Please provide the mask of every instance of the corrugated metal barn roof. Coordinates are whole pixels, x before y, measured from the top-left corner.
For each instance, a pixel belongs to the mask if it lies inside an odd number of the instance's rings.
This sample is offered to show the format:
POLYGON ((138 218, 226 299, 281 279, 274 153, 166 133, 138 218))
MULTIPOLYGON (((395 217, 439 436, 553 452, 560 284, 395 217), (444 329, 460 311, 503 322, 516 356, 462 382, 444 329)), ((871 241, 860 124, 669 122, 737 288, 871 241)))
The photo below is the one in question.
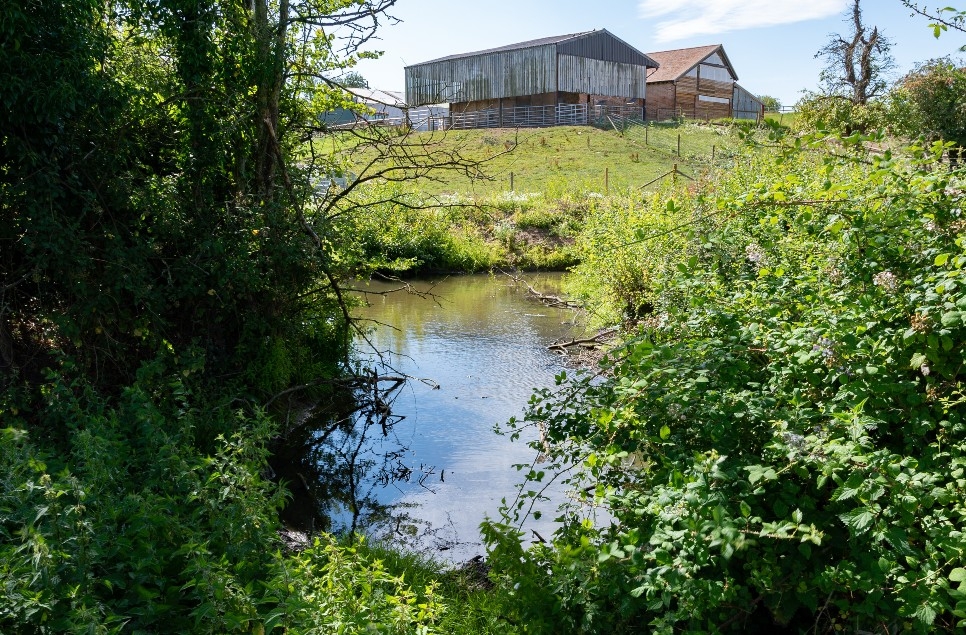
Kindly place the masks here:
POLYGON ((651 68, 658 67, 658 62, 628 44, 605 29, 568 34, 541 38, 478 51, 451 55, 408 66, 406 68, 497 53, 514 51, 550 45, 556 45, 561 52, 576 55, 638 64, 651 68), (618 53, 622 59, 611 59, 618 48, 625 49, 618 53), (608 47, 601 42, 612 41, 613 46, 608 47))
POLYGON ((451 55, 423 62, 413 65, 414 66, 452 60, 469 57, 499 52, 504 52, 511 51, 557 43, 580 37, 595 32, 593 31, 589 31, 579 33, 547 37, 478 51, 451 55))

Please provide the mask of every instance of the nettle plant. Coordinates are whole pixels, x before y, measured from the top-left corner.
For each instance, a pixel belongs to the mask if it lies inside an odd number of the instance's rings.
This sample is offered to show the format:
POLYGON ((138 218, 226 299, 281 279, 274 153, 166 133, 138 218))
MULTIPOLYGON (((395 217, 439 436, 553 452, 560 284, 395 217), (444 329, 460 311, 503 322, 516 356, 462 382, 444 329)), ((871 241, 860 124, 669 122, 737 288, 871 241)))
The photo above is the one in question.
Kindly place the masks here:
MULTIPOLYGON (((682 240, 647 240, 664 234, 645 225, 614 256, 618 264, 634 249, 649 303, 632 336, 608 358, 603 376, 560 376, 557 389, 536 393, 525 419, 510 426, 538 425, 549 463, 532 472, 502 521, 484 527, 494 565, 516 591, 519 611, 536 631, 695 632, 757 631, 946 632, 965 627, 966 427, 963 422, 966 301, 962 278, 966 264, 966 179, 940 162, 941 145, 894 154, 869 152, 858 135, 832 142, 801 138, 766 161, 742 162, 734 171, 688 196, 666 191, 667 207, 682 240), (544 484, 554 476, 568 480, 576 502, 561 512, 560 527, 550 543, 524 548, 518 525, 544 484), (605 507, 594 523, 588 510, 605 507)), ((622 293, 602 279, 600 296, 622 293)))

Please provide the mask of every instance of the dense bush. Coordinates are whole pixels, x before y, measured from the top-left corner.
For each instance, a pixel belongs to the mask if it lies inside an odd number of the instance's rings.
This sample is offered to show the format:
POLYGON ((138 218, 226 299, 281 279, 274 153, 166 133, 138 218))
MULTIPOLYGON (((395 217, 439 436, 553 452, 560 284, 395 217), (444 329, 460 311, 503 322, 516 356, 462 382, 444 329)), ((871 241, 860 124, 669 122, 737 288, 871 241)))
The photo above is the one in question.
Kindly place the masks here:
MULTIPOLYGON (((960 68, 949 59, 931 60, 921 65, 903 79, 897 91, 908 103, 908 107, 903 114, 904 132, 913 137, 923 136, 931 141, 939 140, 952 143, 954 148, 966 148, 966 69, 960 68)), ((953 155, 958 158, 962 150, 954 150, 953 155)))
POLYGON ((881 99, 858 105, 846 97, 835 95, 808 94, 796 104, 796 125, 802 130, 820 130, 847 135, 885 129, 892 121, 888 100, 881 99))
MULTIPOLYGON (((435 621, 435 603, 426 593, 414 594, 378 565, 324 544, 292 560, 280 554, 277 511, 284 499, 280 485, 265 479, 267 446, 279 430, 261 406, 295 385, 323 387, 344 370, 349 344, 345 301, 338 286, 360 264, 339 256, 340 245, 322 242, 329 221, 310 184, 330 167, 295 152, 318 127, 314 107, 342 104, 347 98, 317 81, 318 75, 352 64, 357 55, 335 56, 335 41, 317 33, 294 49, 284 30, 300 28, 265 2, 96 2, 71 0, 55 3, 5 3, 0 28, 0 268, 0 627, 3 633, 110 632, 265 632, 275 622, 298 632, 412 632, 435 621)), ((367 3, 340 1, 298 7, 334 24, 352 22, 367 3)))
POLYGON ((621 309, 637 324, 635 335, 610 355, 605 377, 562 376, 559 389, 538 393, 522 425, 539 425, 542 451, 554 461, 534 469, 504 521, 485 527, 493 561, 518 597, 517 616, 536 632, 876 632, 951 632, 966 625, 966 535, 966 423, 963 419, 966 305, 962 276, 966 263, 963 175, 936 166, 940 146, 928 158, 867 154, 856 137, 823 158, 801 137, 807 153, 788 151, 773 161, 741 162, 729 176, 705 182, 692 191, 666 191, 641 210, 604 213, 582 238, 584 263, 578 270, 587 299, 613 319, 621 309), (569 480, 575 497, 551 543, 525 548, 516 522, 525 516, 529 500, 556 471, 569 480))

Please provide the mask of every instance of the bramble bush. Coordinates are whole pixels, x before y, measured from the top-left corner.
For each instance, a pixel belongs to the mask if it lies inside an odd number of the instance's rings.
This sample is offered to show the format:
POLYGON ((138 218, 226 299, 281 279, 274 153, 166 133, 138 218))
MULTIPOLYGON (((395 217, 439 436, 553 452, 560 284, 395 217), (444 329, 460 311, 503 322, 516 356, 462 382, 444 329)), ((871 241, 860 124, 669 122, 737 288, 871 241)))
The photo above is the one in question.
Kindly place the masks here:
POLYGON ((866 151, 864 137, 822 139, 814 135, 783 141, 770 158, 738 162, 730 173, 710 178, 691 190, 666 190, 637 209, 601 215, 580 239, 582 264, 577 270, 587 300, 609 317, 631 303, 634 333, 604 361, 602 376, 560 374, 557 388, 536 394, 524 420, 511 426, 539 425, 549 463, 533 471, 501 521, 483 526, 494 568, 517 598, 516 617, 533 632, 912 632, 952 632, 965 627, 966 423, 963 419, 966 301, 962 278, 966 267, 966 178, 940 163, 942 144, 885 154, 866 151), (549 543, 525 547, 519 524, 546 479, 567 479, 575 501, 561 510, 559 529, 549 543))
POLYGON ((418 590, 374 560, 324 534, 300 554, 284 554, 279 535, 278 511, 285 499, 283 488, 265 478, 269 442, 277 428, 266 415, 249 416, 229 408, 203 409, 172 355, 142 367, 137 384, 125 390, 114 406, 86 386, 53 375, 44 386, 48 419, 63 421, 70 431, 68 441, 57 454, 34 441, 16 412, 0 433, 0 631, 27 633, 162 631, 192 633, 271 632, 276 628, 299 633, 430 633, 444 608, 430 585, 418 590), (197 449, 198 428, 235 428, 231 436, 218 436, 210 453, 197 449), (225 420, 217 425, 203 419, 218 414, 225 420))

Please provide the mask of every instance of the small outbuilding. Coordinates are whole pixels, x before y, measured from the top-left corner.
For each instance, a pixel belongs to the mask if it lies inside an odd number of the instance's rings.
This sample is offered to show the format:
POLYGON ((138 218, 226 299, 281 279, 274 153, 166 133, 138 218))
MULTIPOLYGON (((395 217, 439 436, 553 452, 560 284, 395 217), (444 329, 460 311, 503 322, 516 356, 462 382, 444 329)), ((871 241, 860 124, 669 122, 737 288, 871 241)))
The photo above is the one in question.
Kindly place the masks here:
POLYGON ((734 94, 732 102, 732 116, 736 119, 746 119, 760 121, 764 118, 765 108, 764 104, 759 98, 736 83, 734 86, 734 94))
POLYGON ((449 56, 405 67, 405 100, 411 107, 447 102, 451 105, 449 127, 462 128, 503 127, 524 127, 589 123, 592 119, 609 114, 643 119, 646 94, 648 88, 647 71, 659 67, 657 62, 606 30, 602 29, 523 42, 486 50, 449 56))
POLYGON ((649 72, 647 79, 648 105, 648 118, 656 120, 678 118, 714 119, 719 118, 758 118, 763 109, 756 97, 737 84, 738 77, 721 44, 648 53, 648 56, 659 63, 659 68, 649 72))
POLYGON ((405 102, 403 92, 351 87, 345 89, 355 103, 364 105, 368 111, 360 113, 354 110, 340 108, 325 114, 322 119, 327 125, 335 127, 356 125, 362 122, 389 125, 407 125, 417 130, 428 130, 446 118, 448 111, 445 105, 431 104, 415 108, 411 107, 405 102))

